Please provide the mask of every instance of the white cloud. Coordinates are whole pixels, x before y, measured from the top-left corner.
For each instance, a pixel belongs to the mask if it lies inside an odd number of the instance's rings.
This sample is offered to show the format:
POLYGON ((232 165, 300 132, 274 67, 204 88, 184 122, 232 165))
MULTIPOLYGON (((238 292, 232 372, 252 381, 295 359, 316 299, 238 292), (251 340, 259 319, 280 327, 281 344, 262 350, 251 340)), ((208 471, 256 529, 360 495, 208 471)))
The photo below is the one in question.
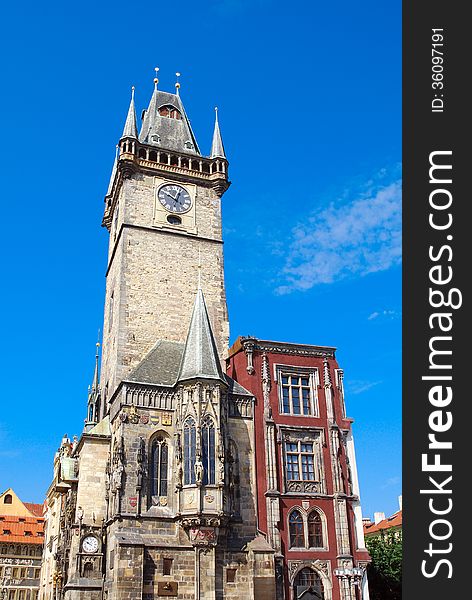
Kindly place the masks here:
POLYGON ((285 281, 278 289, 278 293, 286 293, 296 290, 308 290, 315 286, 384 270, 401 263, 401 181, 397 180, 387 185, 376 185, 370 180, 370 189, 366 192, 360 192, 354 200, 340 204, 331 203, 328 207, 318 210, 311 214, 305 223, 297 225, 293 230, 283 274, 285 281))
POLYGON ((370 314, 367 318, 368 320, 372 320, 379 319, 379 318, 391 320, 395 319, 400 316, 400 312, 399 314, 396 310, 384 310, 380 311, 376 311, 370 314))
POLYGON ((376 386, 382 383, 382 381, 364 381, 354 380, 347 383, 347 388, 348 394, 353 395, 357 395, 367 391, 376 386))

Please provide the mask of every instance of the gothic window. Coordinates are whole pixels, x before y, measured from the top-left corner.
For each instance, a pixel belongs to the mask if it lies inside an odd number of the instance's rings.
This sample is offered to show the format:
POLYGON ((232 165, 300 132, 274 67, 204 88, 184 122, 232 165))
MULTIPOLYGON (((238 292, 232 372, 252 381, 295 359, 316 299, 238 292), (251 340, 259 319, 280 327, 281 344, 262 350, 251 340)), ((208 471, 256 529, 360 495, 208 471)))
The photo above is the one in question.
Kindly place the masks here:
POLYGON ((151 451, 151 495, 160 497, 167 496, 168 480, 168 446, 166 441, 163 436, 159 436, 152 442, 151 451))
POLYGON ((308 538, 308 546, 311 548, 322 548, 324 544, 323 543, 323 528, 321 516, 315 509, 309 515, 307 520, 308 538))
POLYGON ((175 119, 180 120, 182 119, 182 116, 179 110, 174 107, 170 105, 164 105, 166 106, 161 106, 158 110, 160 116, 163 117, 175 119))
POLYGON ((195 421, 190 417, 185 421, 184 428, 184 485, 195 484, 196 480, 194 467, 196 458, 196 428, 195 421))
POLYGON ((305 596, 302 596, 303 592, 309 590, 310 594, 305 597, 320 600, 324 599, 323 585, 319 576, 315 571, 308 567, 305 567, 299 571, 294 582, 295 596, 297 599, 305 596))
POLYGON ((303 519, 301 514, 299 510, 295 510, 290 514, 289 521, 289 526, 290 548, 300 548, 305 547, 304 530, 304 524, 303 519))
POLYGON ((287 414, 309 416, 314 414, 313 405, 313 400, 312 387, 309 375, 305 375, 281 373, 281 388, 282 392, 281 405, 281 412, 287 414))
POLYGON ((201 431, 202 437, 202 460, 204 468, 203 481, 202 480, 203 485, 211 484, 210 485, 215 484, 215 430, 213 421, 210 417, 206 417, 203 422, 201 431))
POLYGON ((285 443, 286 459, 286 476, 288 481, 315 481, 314 460, 314 442, 290 441, 285 443))

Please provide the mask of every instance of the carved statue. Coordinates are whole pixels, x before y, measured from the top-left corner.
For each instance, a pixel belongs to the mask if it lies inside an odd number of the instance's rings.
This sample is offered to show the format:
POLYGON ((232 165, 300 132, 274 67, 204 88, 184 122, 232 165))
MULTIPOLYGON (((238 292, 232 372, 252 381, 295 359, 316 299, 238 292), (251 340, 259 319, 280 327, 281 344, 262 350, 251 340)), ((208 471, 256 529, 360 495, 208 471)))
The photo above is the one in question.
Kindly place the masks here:
POLYGON ((201 462, 201 458, 198 454, 197 456, 194 467, 195 474, 196 478, 196 482, 199 487, 202 483, 204 470, 203 463, 201 462))
POLYGON ((113 480, 113 485, 115 490, 121 489, 122 485, 122 477, 124 469, 123 465, 119 459, 115 465, 112 476, 113 480))

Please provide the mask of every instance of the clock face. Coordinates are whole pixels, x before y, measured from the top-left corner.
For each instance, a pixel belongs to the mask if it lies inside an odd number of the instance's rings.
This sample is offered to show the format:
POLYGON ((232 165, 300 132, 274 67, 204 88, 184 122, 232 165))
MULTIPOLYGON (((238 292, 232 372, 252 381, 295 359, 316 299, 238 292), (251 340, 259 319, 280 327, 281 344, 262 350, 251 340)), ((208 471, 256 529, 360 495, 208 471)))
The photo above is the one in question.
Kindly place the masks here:
POLYGON ((191 198, 187 190, 183 186, 172 184, 166 184, 161 187, 158 192, 158 197, 161 204, 169 211, 175 213, 183 213, 187 211, 191 208, 192 202, 191 198))
POLYGON ((82 543, 82 550, 87 553, 94 553, 98 551, 99 545, 98 539, 94 536, 89 536, 85 537, 82 543))

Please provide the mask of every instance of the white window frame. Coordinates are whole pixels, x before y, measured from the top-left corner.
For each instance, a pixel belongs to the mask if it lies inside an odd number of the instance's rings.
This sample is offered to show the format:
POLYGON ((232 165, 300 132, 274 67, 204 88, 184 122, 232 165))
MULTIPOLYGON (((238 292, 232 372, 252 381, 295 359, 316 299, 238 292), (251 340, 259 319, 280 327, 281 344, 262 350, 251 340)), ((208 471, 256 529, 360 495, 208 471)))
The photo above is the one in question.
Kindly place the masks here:
MULTIPOLYGON (((303 418, 308 418, 319 417, 319 403, 318 399, 319 371, 317 367, 311 367, 280 364, 274 364, 274 378, 278 386, 278 392, 279 414, 303 418), (284 384, 282 382, 282 376, 292 376, 301 378, 303 377, 308 378, 310 393, 310 414, 303 414, 303 412, 299 414, 293 412, 293 404, 290 399, 290 412, 284 412, 283 395, 284 384)), ((303 411, 303 400, 300 396, 300 410, 303 411)))

